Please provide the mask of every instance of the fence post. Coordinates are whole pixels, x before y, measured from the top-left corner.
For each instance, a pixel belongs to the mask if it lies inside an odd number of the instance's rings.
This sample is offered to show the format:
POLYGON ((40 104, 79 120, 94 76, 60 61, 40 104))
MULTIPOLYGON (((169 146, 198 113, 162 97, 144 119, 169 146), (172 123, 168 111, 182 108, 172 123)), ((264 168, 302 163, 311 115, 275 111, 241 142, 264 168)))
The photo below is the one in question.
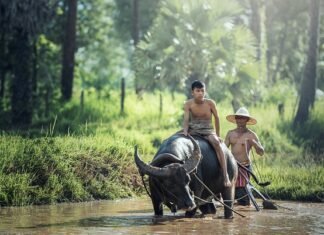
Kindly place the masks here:
POLYGON ((124 109, 125 93, 125 78, 122 78, 121 81, 121 105, 120 114, 123 115, 124 113, 124 109))

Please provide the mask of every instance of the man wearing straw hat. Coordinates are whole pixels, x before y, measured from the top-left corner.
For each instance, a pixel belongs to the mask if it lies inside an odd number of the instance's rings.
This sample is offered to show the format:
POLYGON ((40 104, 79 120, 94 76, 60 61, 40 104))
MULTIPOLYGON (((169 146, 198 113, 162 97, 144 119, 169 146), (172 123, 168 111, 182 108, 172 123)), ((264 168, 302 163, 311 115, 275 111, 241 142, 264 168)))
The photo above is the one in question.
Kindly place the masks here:
MULTIPOLYGON (((231 150, 236 160, 240 163, 247 168, 251 170, 251 164, 250 151, 253 146, 256 151, 256 153, 262 156, 264 153, 264 149, 259 140, 257 136, 254 132, 247 128, 247 125, 254 125, 258 122, 255 118, 251 117, 248 111, 245 107, 239 108, 235 114, 229 115, 226 118, 228 121, 236 124, 237 128, 229 131, 226 136, 225 140, 225 144, 229 147, 231 146, 231 150)), ((246 180, 249 176, 248 172, 240 168, 238 176, 236 183, 236 197, 241 197, 246 195, 245 188, 246 184, 247 184, 246 180)), ((239 205, 250 205, 250 201, 248 197, 245 197, 237 201, 239 205)))

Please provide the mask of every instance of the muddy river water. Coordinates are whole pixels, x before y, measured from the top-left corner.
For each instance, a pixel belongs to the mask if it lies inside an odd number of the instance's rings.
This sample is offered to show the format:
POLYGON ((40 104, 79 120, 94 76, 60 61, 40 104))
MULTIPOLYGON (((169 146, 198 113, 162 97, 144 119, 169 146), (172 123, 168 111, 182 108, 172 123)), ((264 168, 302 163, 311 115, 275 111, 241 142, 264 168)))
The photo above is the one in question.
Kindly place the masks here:
POLYGON ((106 201, 100 201, 81 203, 61 204, 45 206, 11 207, 6 207, 0 208, 0 234, 324 234, 324 203, 304 203, 281 201, 276 203, 291 210, 280 208, 277 210, 262 210, 258 212, 253 208, 249 207, 235 207, 238 211, 247 217, 243 218, 235 214, 235 219, 227 220, 223 219, 223 208, 218 208, 216 215, 199 218, 184 218, 184 212, 180 211, 174 215, 165 207, 165 216, 154 220, 152 206, 150 200, 146 199, 126 199, 128 200, 106 201))

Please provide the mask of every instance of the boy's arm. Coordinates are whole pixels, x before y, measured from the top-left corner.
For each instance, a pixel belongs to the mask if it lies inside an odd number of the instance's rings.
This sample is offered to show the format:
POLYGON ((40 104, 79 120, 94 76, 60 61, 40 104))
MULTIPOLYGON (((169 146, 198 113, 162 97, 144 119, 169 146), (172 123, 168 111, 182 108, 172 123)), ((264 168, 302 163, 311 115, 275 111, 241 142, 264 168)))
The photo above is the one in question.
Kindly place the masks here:
POLYGON ((250 144, 255 148, 257 155, 258 153, 261 157, 264 153, 264 149, 259 140, 256 134, 254 133, 253 132, 253 137, 254 138, 250 139, 250 144))
POLYGON ((212 99, 210 103, 211 107, 211 111, 215 119, 215 128, 217 136, 220 137, 220 126, 219 117, 217 111, 215 102, 212 99))
POLYGON ((188 135, 189 121, 189 106, 188 102, 185 102, 184 107, 184 114, 183 129, 183 133, 186 137, 188 135))

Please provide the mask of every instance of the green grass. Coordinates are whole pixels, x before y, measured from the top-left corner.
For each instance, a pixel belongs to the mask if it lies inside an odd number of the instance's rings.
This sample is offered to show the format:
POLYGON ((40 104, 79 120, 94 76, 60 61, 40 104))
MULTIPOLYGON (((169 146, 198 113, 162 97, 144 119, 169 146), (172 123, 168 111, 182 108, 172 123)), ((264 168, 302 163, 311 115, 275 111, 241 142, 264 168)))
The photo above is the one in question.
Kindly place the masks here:
POLYGON ((97 135, 80 137, 74 136, 28 139, 15 136, 2 136, 0 139, 0 146, 2 158, 0 160, 1 171, 0 176, 0 205, 16 205, 43 204, 70 201, 74 202, 97 199, 111 199, 134 196, 142 190, 132 181, 132 177, 138 178, 137 172, 133 165, 133 146, 121 139, 108 136, 101 136, 97 135))
MULTIPOLYGON (((0 205, 13 205, 46 204, 61 202, 75 202, 99 199, 111 199, 136 196, 145 193, 133 160, 133 147, 137 144, 145 161, 150 161, 161 142, 166 138, 181 128, 182 122, 184 95, 176 95, 174 101, 168 93, 164 93, 163 100, 163 114, 160 113, 158 95, 144 94, 140 100, 129 91, 126 96, 125 113, 121 116, 119 108, 119 97, 117 93, 112 93, 109 99, 97 100, 94 95, 85 96, 85 107, 82 112, 76 99, 57 109, 57 113, 46 119, 35 119, 33 127, 28 130, 3 132, 0 138, 0 205)), ((258 135, 266 150, 266 156, 254 158, 255 168, 258 167, 263 179, 271 180, 272 184, 268 188, 269 195, 275 199, 322 201, 323 197, 324 180, 323 163, 319 154, 310 155, 311 148, 305 151, 306 140, 307 136, 300 137, 287 126, 291 121, 292 115, 292 108, 288 104, 284 117, 279 117, 276 106, 270 104, 256 107, 249 107, 250 114, 258 120, 258 124, 251 127, 258 135)), ((323 113, 319 108, 324 102, 317 102, 308 125, 309 136, 320 136, 320 132, 324 126, 323 113)), ((221 137, 225 137, 228 130, 235 128, 235 125, 227 122, 225 116, 234 112, 228 102, 221 102, 217 106, 221 122, 221 137)))
POLYGON ((260 177, 261 181, 271 181, 271 185, 264 189, 260 188, 261 191, 269 194, 272 199, 308 201, 321 202, 324 198, 324 159, 318 160, 316 156, 310 155, 293 155, 286 153, 281 153, 273 154, 269 153, 262 157, 258 156, 254 158, 254 172, 260 177))

